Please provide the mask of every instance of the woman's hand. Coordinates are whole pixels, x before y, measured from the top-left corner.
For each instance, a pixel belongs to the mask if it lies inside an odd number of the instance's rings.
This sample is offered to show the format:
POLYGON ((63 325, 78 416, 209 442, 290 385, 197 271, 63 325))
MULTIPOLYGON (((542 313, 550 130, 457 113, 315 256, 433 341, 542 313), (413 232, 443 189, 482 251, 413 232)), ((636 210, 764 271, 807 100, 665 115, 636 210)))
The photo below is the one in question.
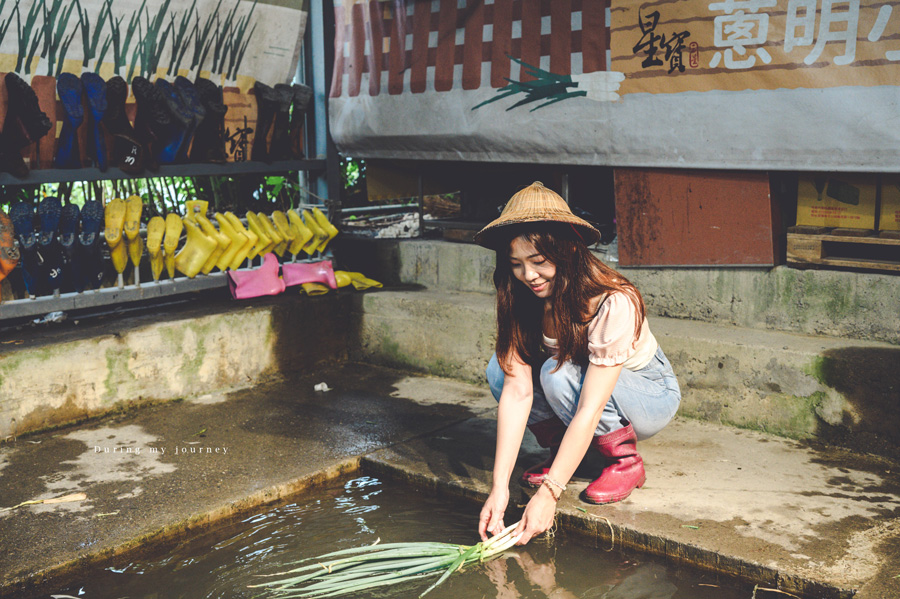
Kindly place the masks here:
POLYGON ((484 541, 488 539, 487 533, 494 535, 502 531, 505 527, 503 522, 503 518, 509 499, 509 493, 508 489, 494 486, 481 511, 478 530, 481 540, 484 541))
POLYGON ((552 497, 548 488, 542 485, 528 503, 525 509, 520 523, 513 535, 522 535, 517 545, 526 545, 532 538, 549 530, 553 523, 557 501, 552 497))

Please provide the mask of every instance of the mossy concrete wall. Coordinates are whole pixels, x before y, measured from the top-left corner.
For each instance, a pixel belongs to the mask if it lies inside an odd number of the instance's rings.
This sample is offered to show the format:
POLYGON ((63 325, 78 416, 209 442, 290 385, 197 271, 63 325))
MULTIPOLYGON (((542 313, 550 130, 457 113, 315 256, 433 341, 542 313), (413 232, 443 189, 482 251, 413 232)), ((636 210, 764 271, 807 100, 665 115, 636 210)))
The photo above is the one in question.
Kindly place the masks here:
POLYGON ((346 349, 358 327, 346 317, 356 299, 332 295, 319 298, 294 297, 256 302, 227 304, 205 315, 201 309, 160 318, 120 319, 111 323, 89 323, 56 339, 29 339, 26 331, 22 345, 6 344, 0 354, 0 438, 14 436, 153 401, 166 401, 248 387, 291 370, 310 367, 324 360, 343 360, 346 356, 346 349))
MULTIPOLYGON (((652 315, 762 329, 900 343, 900 276, 828 270, 801 270, 780 266, 771 269, 715 268, 620 268, 621 272, 639 287, 652 315)), ((342 240, 337 250, 344 268, 362 270, 371 276, 392 284, 421 285, 429 288, 492 294, 495 254, 476 245, 426 240, 342 240)))
MULTIPOLYGON (((621 269, 640 288, 646 300, 653 330, 674 366, 683 390, 682 415, 775 433, 794 438, 827 440, 878 453, 900 455, 900 412, 900 302, 900 277, 836 271, 803 271, 780 267, 772 269, 621 269)), ((438 241, 345 241, 339 252, 344 266, 407 289, 366 295, 360 307, 361 339, 355 358, 484 383, 484 369, 494 347, 493 253, 476 246, 438 241)))
MULTIPOLYGON (((673 365, 683 391, 680 414, 704 420, 769 432, 797 439, 814 439, 838 443, 881 454, 900 455, 900 414, 896 409, 900 395, 900 348, 886 343, 768 331, 652 316, 651 327, 673 365)), ((458 378, 486 385, 484 370, 494 350, 494 299, 487 294, 423 290, 404 290, 365 294, 359 308, 360 342, 350 353, 354 359, 458 378)))

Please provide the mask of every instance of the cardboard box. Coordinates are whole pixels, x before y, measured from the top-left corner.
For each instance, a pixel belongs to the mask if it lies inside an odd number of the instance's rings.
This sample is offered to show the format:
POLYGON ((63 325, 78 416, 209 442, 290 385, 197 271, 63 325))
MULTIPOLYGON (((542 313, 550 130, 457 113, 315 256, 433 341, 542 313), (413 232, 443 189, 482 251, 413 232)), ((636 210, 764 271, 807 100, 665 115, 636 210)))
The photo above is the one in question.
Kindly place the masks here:
POLYGON ((834 227, 864 229, 874 229, 877 188, 877 181, 875 175, 861 175, 837 173, 801 174, 798 186, 797 225, 834 227))
POLYGON ((881 206, 879 222, 879 230, 886 231, 900 231, 900 176, 892 175, 887 175, 882 177, 881 190, 881 206))

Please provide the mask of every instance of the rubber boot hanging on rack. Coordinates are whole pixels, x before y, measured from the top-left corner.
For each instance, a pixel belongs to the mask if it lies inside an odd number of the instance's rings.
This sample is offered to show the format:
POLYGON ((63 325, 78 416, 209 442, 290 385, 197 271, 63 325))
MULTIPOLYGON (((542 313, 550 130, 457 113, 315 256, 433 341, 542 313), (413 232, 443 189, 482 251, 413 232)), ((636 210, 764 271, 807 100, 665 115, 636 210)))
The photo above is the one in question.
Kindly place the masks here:
POLYGON ((109 249, 111 261, 117 274, 117 285, 120 289, 124 287, 124 272, 127 266, 128 260, 127 244, 125 240, 124 230, 127 207, 125 201, 120 198, 113 198, 105 207, 105 236, 109 249))
POLYGON ((0 171, 9 173, 18 178, 23 178, 28 175, 29 169, 22 155, 22 149, 41 139, 53 127, 50 119, 41 111, 36 94, 30 86, 15 73, 6 73, 5 80, 7 95, 7 109, 0 139, 0 171))
POLYGON ((227 108, 223 101, 223 89, 208 79, 198 78, 195 83, 195 87, 204 110, 205 115, 195 131, 193 144, 190 150, 190 159, 195 162, 224 163, 227 159, 224 120, 227 108))
POLYGON ((14 227, 10 218, 1 208, 0 211, 0 282, 7 277, 18 264, 20 256, 16 242, 14 227))
POLYGON ((80 218, 80 208, 69 201, 61 210, 58 232, 58 241, 62 251, 62 281, 59 287, 64 293, 75 289, 77 284, 76 279, 77 275, 75 263, 76 258, 78 226, 80 218))
POLYGON ((232 270, 237 270, 242 266, 245 260, 249 257, 252 250, 256 245, 258 241, 258 236, 250 230, 246 229, 238 217, 233 212, 226 212, 224 216, 232 226, 236 233, 245 237, 246 241, 234 257, 229 267, 232 270))
POLYGON ((268 148, 268 134, 272 126, 278 104, 278 99, 274 89, 258 81, 254 85, 254 91, 257 101, 257 107, 258 113, 253 143, 251 151, 251 161, 271 162, 271 158, 268 148))
POLYGON ((44 261, 39 251, 38 236, 34 229, 34 223, 35 215, 32 203, 20 201, 11 205, 9 211, 9 217, 12 223, 19 249, 23 278, 27 294, 32 298, 43 294, 43 290, 38 288, 38 281, 43 278, 41 274, 44 261))
POLYGON ((176 253, 183 228, 183 222, 181 217, 174 212, 167 215, 165 221, 165 232, 163 241, 164 257, 164 264, 170 280, 174 280, 176 271, 175 262, 176 253))
POLYGON ((147 248, 153 281, 158 283, 161 274, 164 269, 164 256, 162 246, 163 239, 166 227, 166 221, 160 216, 154 216, 150 220, 147 226, 147 248))
POLYGON ((69 169, 81 168, 82 164, 78 138, 78 130, 84 119, 83 96, 83 88, 81 80, 78 76, 70 73, 61 73, 57 78, 57 91, 63 111, 63 124, 57 146, 57 152, 54 164, 56 168, 69 169))
POLYGON ((101 124, 108 108, 106 83, 97 73, 87 72, 82 74, 81 78, 88 109, 90 133, 88 137, 89 153, 100 171, 105 173, 109 163, 104 132, 104 128, 101 124))
POLYGON ((112 144, 111 161, 114 166, 129 174, 139 174, 144 168, 144 149, 126 113, 126 103, 128 95, 128 88, 126 82, 120 76, 116 76, 107 81, 106 86, 107 109, 102 121, 106 129, 112 136, 112 144))
POLYGON ((81 210, 81 230, 77 237, 75 257, 73 264, 75 269, 75 290, 81 292, 87 289, 100 289, 104 270, 104 265, 101 242, 101 230, 104 220, 104 206, 99 200, 87 200, 81 210))
POLYGON ((43 280, 39 284, 48 294, 52 292, 55 296, 59 296, 63 277, 64 258, 62 249, 57 238, 58 230, 62 212, 62 203, 56 196, 48 196, 43 199, 38 206, 38 214, 40 226, 40 230, 38 238, 40 247, 39 251, 44 260, 42 271, 43 280))

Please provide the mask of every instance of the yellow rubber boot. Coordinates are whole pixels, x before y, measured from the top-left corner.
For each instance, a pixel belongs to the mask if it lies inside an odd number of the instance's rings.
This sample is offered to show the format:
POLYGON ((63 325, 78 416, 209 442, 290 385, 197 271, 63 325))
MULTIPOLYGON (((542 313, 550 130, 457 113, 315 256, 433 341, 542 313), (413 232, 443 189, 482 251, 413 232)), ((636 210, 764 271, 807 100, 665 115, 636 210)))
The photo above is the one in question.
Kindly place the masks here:
POLYGON ((141 197, 136 195, 131 195, 125 202, 126 209, 124 223, 124 234, 128 242, 132 242, 139 238, 140 228, 140 223, 143 206, 143 201, 141 197))
POLYGON ((224 216, 229 222, 237 233, 244 236, 246 240, 244 244, 238 251, 234 257, 229 267, 233 270, 239 269, 248 257, 252 249, 258 243, 258 236, 254 233, 246 229, 243 224, 237 216, 231 212, 226 212, 224 216))
POLYGON ((139 267, 145 245, 143 238, 139 235, 132 241, 126 241, 129 258, 134 268, 134 282, 136 286, 140 287, 140 272, 139 267))
POLYGON ((329 287, 325 285, 320 283, 311 282, 301 284, 302 291, 308 295, 313 296, 326 294, 330 291, 329 287))
POLYGON ((164 268, 164 257, 162 249, 162 244, 166 229, 166 220, 159 216, 155 216, 150 219, 147 228, 147 248, 153 280, 157 283, 164 268))
POLYGON ((231 267, 231 265, 239 251, 245 246, 248 240, 246 235, 237 231, 233 226, 226 216, 220 213, 216 213, 215 218, 220 232, 228 237, 230 241, 229 245, 219 258, 215 266, 222 272, 231 267))
POLYGON ((371 288, 382 288, 384 284, 364 276, 361 272, 335 271, 335 277, 338 287, 344 287, 349 283, 357 290, 363 290, 371 288))
POLYGON ((274 241, 267 235, 255 213, 249 210, 246 214, 249 230, 257 236, 257 242, 251 250, 248 256, 252 261, 257 255, 263 256, 274 248, 274 241))
POLYGON ((165 256, 164 261, 167 272, 170 279, 174 279, 175 275, 175 258, 178 245, 183 228, 183 223, 181 217, 177 214, 173 213, 169 213, 166 218, 165 223, 165 232, 163 244, 165 256))
POLYGON ((200 200, 189 200, 184 202, 185 210, 185 218, 192 219, 197 215, 201 215, 206 216, 208 209, 208 201, 200 200))
POLYGON ((296 231, 291 227, 287 217, 284 212, 275 210, 272 214, 271 220, 280 236, 284 239, 285 247, 281 255, 283 255, 284 251, 288 251, 296 237, 296 231))
POLYGON ((304 250, 311 255, 317 251, 321 251, 328 239, 328 234, 318 223, 312 214, 309 210, 303 210, 303 219, 309 229, 313 232, 314 236, 310 242, 308 248, 304 246, 304 250))
POLYGON ((313 233, 305 224, 300 216, 295 210, 291 209, 287 213, 291 228, 297 233, 288 250, 292 255, 296 256, 313 237, 313 233))
POLYGON ((193 278, 199 273, 210 256, 218 247, 217 241, 203 233, 199 226, 191 220, 186 219, 182 222, 187 233, 187 239, 185 245, 175 257, 175 268, 189 278, 193 278))
POLYGON ((334 271, 337 287, 340 288, 346 287, 351 285, 351 279, 349 275, 346 271, 334 271))
POLYGON ((217 247, 204 264, 200 271, 204 274, 209 274, 216 265, 220 258, 231 244, 231 239, 223 233, 217 230, 210 220, 204 215, 197 214, 195 218, 203 233, 217 242, 217 247))
POLYGON ((314 219, 321 229, 326 232, 327 237, 318 249, 321 253, 328 244, 339 232, 337 228, 329 221, 327 217, 318 207, 313 207, 312 212, 314 219))
POLYGON ((265 232, 274 241, 274 247, 271 249, 280 257, 282 257, 287 247, 287 243, 284 238, 280 234, 268 216, 261 212, 256 214, 259 222, 265 232))
POLYGON ((128 262, 128 257, 124 232, 126 213, 126 202, 120 198, 114 198, 105 206, 105 226, 104 235, 109 246, 111 260, 118 275, 117 280, 117 287, 124 288, 123 274, 128 262))
POLYGON ((111 250, 122 241, 124 234, 124 228, 126 213, 126 202, 120 198, 114 198, 105 206, 105 229, 104 234, 106 240, 111 250))
POLYGON ((124 280, 123 275, 128 263, 128 252, 127 243, 123 240, 110 249, 110 255, 113 266, 118 276, 118 285, 121 289, 124 285, 124 280))

